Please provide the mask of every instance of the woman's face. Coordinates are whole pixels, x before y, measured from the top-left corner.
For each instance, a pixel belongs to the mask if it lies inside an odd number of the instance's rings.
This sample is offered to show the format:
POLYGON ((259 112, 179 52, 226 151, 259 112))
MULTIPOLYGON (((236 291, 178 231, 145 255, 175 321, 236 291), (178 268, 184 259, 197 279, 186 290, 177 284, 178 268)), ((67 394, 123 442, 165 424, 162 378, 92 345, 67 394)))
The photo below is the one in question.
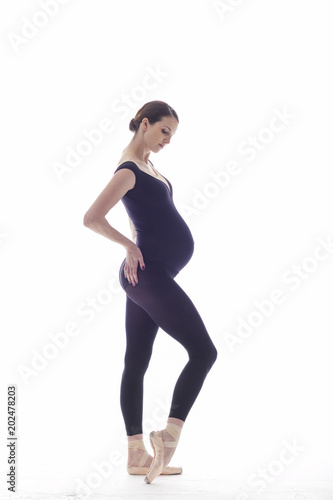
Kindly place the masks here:
POLYGON ((166 116, 159 121, 151 125, 146 117, 142 120, 142 124, 144 133, 144 138, 147 148, 156 153, 163 149, 167 144, 169 144, 172 137, 175 133, 178 127, 178 121, 172 116, 166 116))

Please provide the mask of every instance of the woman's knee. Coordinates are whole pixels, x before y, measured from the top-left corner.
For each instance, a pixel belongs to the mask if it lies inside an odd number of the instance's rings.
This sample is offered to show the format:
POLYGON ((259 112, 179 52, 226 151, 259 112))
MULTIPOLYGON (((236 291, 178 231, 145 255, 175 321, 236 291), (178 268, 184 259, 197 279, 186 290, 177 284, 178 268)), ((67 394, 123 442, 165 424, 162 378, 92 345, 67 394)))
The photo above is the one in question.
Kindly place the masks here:
POLYGON ((207 343, 209 344, 201 345, 197 350, 189 352, 189 359, 194 358, 199 359, 204 362, 206 366, 210 369, 216 361, 218 352, 216 348, 212 342, 207 343))
POLYGON ((210 358, 211 367, 214 364, 217 358, 218 352, 215 346, 212 344, 210 351, 209 360, 210 358))
POLYGON ((204 356, 207 364, 210 369, 216 361, 218 352, 213 343, 210 343, 210 345, 206 347, 205 351, 204 352, 204 356))

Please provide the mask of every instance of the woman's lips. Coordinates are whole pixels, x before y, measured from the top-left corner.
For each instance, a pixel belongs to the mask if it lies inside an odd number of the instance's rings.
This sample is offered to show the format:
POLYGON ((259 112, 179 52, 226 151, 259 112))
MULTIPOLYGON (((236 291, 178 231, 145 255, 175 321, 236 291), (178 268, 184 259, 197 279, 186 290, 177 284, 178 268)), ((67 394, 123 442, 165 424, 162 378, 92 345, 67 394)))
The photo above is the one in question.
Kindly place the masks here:
POLYGON ((159 144, 163 149, 164 146, 163 145, 159 143, 159 144))

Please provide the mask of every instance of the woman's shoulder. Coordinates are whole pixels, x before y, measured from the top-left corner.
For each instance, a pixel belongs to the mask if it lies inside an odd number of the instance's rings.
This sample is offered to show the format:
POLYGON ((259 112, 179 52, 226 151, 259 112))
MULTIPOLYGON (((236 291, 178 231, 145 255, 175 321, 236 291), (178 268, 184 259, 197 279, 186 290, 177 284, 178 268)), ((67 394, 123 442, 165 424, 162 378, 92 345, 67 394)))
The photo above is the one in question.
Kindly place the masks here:
POLYGON ((116 171, 121 168, 128 168, 132 170, 138 169, 139 168, 137 164, 132 160, 128 159, 122 159, 118 164, 115 171, 116 171))
POLYGON ((126 169, 131 170, 136 174, 139 168, 135 162, 131 160, 129 160, 125 159, 127 160, 122 160, 118 163, 117 167, 113 173, 115 174, 115 173, 124 168, 128 168, 126 169))

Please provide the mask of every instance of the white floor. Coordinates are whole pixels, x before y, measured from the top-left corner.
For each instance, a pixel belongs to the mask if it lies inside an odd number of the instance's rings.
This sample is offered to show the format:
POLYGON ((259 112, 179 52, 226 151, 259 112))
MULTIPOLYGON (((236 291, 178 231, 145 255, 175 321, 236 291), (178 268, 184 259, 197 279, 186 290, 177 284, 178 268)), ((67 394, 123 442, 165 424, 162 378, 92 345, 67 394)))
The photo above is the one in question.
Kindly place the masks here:
POLYGON ((310 481, 299 484, 281 484, 277 486, 268 488, 263 492, 259 493, 244 487, 239 483, 222 480, 215 477, 199 477, 184 473, 178 476, 160 476, 151 484, 146 484, 143 476, 131 476, 126 473, 116 477, 105 478, 98 488, 92 487, 84 493, 83 489, 77 491, 76 482, 73 478, 56 477, 42 478, 20 478, 20 486, 15 494, 9 493, 4 490, 0 492, 0 499, 31 500, 124 500, 130 499, 141 500, 149 498, 185 500, 277 500, 333 500, 333 482, 310 481))

